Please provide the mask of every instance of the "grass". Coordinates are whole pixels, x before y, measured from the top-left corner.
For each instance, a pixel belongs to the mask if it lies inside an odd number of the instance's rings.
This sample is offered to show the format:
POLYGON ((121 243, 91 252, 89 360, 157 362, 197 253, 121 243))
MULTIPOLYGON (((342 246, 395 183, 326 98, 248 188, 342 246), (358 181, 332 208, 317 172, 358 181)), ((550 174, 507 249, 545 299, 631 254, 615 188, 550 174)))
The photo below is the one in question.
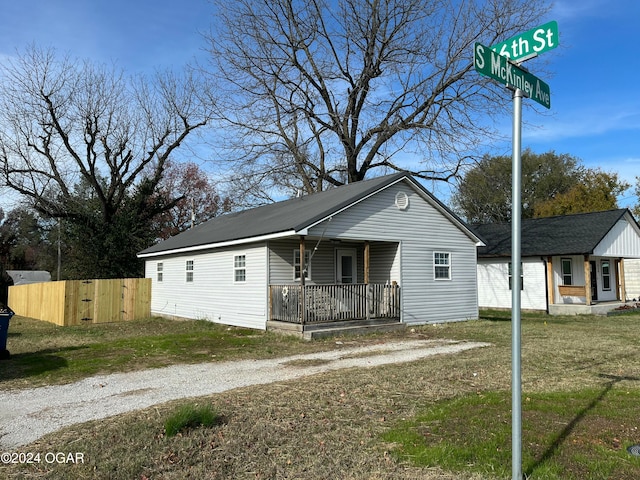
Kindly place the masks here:
MULTIPOLYGON (((630 480, 638 477, 640 463, 628 455, 626 448, 635 442, 640 432, 633 425, 638 409, 638 390, 630 391, 613 388, 617 380, 613 379, 604 388, 530 395, 526 397, 522 421, 523 471, 528 478, 562 479, 571 480, 606 479, 630 480), (574 447, 567 448, 566 443, 569 438, 574 447)), ((437 466, 453 471, 474 471, 484 475, 495 475, 499 478, 508 478, 511 472, 511 398, 509 392, 490 392, 485 394, 473 394, 431 406, 412 419, 387 432, 383 438, 400 446, 395 453, 398 459, 406 459, 422 467, 437 466)))
POLYGON ((203 405, 191 404, 184 404, 177 407, 165 421, 164 424, 165 433, 167 437, 172 437, 180 433, 190 429, 194 429, 198 427, 209 427, 217 424, 220 420, 219 415, 214 411, 212 406, 208 404, 203 405))
MULTIPOLYGON (((70 427, 45 437, 20 451, 84 452, 84 465, 4 465, 7 479, 35 478, 176 479, 180 478, 233 479, 394 479, 469 480, 510 478, 510 325, 508 312, 484 312, 480 321, 425 326, 392 335, 409 339, 444 339, 489 341, 493 346, 451 355, 442 355, 406 364, 335 371, 298 380, 243 388, 205 397, 174 402, 104 420, 70 427), (225 421, 210 428, 194 428, 173 437, 166 436, 164 423, 181 405, 209 405, 225 421)), ((626 453, 627 446, 640 442, 640 428, 637 405, 640 394, 640 315, 557 317, 523 313, 522 324, 523 446, 523 471, 532 479, 640 479, 640 460, 626 453)), ((305 343, 251 331, 237 335, 218 326, 211 327, 239 341, 255 342, 242 347, 225 344, 213 353, 228 359, 275 355, 297 350, 339 348, 335 341, 305 343)), ((185 328, 174 323, 158 325, 151 334, 152 323, 139 324, 128 336, 150 337, 185 328)), ((158 344, 146 352, 167 362, 183 360, 158 344)), ((124 341, 123 336, 109 331, 93 333, 97 344, 124 341)), ((56 350, 58 344, 79 347, 64 333, 46 348, 56 350)), ((343 344, 380 342, 380 336, 343 339, 343 344)), ((207 350, 194 339, 188 350, 207 350)), ((73 349, 62 353, 73 364, 73 349)), ((30 378, 27 383, 39 383, 38 376, 30 378)), ((10 345, 20 338, 9 336, 10 345)))
POLYGON ((72 382, 91 375, 161 367, 173 364, 231 360, 238 358, 267 358, 305 352, 314 349, 330 348, 330 342, 315 342, 311 344, 296 339, 248 329, 229 327, 205 321, 178 321, 156 318, 120 323, 98 324, 64 327, 23 317, 14 317, 10 323, 7 345, 12 357, 9 362, 0 362, 0 388, 7 389, 29 387, 72 382))

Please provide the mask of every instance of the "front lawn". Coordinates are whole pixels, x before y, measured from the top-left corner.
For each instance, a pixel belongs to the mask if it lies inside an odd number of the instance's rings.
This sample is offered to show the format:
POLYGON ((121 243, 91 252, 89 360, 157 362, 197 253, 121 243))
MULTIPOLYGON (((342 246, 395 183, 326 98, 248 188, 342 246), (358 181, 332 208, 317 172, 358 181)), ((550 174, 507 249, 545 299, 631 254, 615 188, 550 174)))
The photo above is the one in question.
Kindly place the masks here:
MULTIPOLYGON (((469 480, 510 478, 510 327, 508 312, 483 312, 483 320, 417 327, 396 336, 490 341, 492 346, 452 355, 441 355, 410 363, 336 371, 286 382, 248 387, 200 398, 177 401, 136 412, 64 429, 20 450, 43 452, 83 452, 84 464, 8 465, 5 469, 9 478, 210 479, 381 479, 469 480), (168 437, 164 423, 183 405, 213 410, 220 421, 188 428, 168 437)), ((523 418, 523 471, 532 479, 610 479, 623 480, 640 478, 640 458, 631 456, 626 448, 640 441, 640 419, 637 406, 640 395, 640 315, 556 317, 523 313, 522 326, 523 418)), ((286 349, 334 348, 336 339, 308 343, 257 333, 257 337, 244 333, 233 338, 257 341, 225 358, 285 354, 286 349)), ((381 337, 340 340, 344 342, 379 341, 381 337)), ((166 361, 177 361, 177 352, 160 355, 166 361)))

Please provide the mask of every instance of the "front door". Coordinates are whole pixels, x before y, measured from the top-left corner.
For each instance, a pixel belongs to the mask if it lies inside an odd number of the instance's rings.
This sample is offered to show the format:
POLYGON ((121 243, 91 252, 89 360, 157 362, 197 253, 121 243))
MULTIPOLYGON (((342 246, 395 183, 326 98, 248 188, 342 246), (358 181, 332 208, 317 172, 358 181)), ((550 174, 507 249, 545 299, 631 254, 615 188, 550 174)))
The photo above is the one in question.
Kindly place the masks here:
POLYGON ((352 284, 357 282, 357 257, 355 249, 336 249, 336 281, 340 284, 352 284))
POLYGON ((597 283, 597 279, 596 262, 594 261, 590 261, 590 277, 591 293, 592 301, 597 301, 598 299, 597 291, 598 291, 597 283))

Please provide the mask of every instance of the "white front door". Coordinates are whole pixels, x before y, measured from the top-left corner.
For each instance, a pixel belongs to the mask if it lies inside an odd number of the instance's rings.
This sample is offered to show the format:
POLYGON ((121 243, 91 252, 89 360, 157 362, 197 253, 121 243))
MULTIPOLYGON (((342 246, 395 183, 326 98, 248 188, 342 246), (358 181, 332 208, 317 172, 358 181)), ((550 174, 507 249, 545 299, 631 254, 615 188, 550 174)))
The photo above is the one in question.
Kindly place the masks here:
POLYGON ((336 280, 338 284, 352 284, 357 282, 357 255, 355 249, 336 249, 336 280))

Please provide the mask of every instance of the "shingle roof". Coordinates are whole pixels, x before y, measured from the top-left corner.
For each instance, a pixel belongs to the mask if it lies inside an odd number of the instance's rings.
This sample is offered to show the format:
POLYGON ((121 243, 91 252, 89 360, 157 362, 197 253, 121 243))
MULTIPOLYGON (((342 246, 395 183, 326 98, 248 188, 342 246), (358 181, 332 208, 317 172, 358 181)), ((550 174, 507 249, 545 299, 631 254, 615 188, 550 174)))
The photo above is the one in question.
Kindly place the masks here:
MULTIPOLYGON (((606 211, 533 219, 522 220, 521 239, 521 253, 522 257, 531 256, 572 255, 591 254, 604 237, 628 211, 626 208, 606 211)), ((511 256, 511 224, 485 224, 471 227, 485 242, 487 246, 479 248, 478 253, 479 257, 511 256)))
POLYGON ((140 252, 138 256, 144 257, 156 254, 196 247, 201 247, 272 235, 298 232, 366 197, 405 178, 409 180, 453 219, 473 237, 473 232, 461 220, 407 174, 403 172, 349 184, 329 190, 258 207, 243 211, 222 215, 159 243, 140 252))

